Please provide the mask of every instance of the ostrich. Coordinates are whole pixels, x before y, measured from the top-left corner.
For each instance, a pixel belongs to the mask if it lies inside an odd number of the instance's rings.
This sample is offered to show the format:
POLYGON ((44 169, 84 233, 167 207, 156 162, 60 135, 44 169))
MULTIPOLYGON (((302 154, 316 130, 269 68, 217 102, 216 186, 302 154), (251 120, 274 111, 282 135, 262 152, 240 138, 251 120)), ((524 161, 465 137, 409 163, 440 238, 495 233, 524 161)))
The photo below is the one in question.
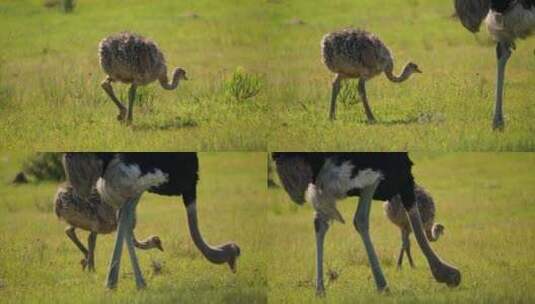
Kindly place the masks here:
POLYGON ((442 261, 430 246, 424 232, 420 214, 415 203, 414 181, 411 171, 412 163, 406 153, 273 153, 273 157, 282 184, 292 200, 300 205, 306 201, 310 202, 315 210, 314 224, 316 240, 316 291, 318 295, 323 295, 325 291, 323 280, 323 243, 330 222, 334 220, 344 223, 344 219, 336 208, 336 201, 351 196, 359 196, 359 201, 357 210, 353 218, 353 223, 363 242, 368 256, 377 289, 385 292, 388 288, 369 234, 369 216, 372 199, 383 200, 389 200, 399 193, 404 208, 407 213, 418 243, 428 262, 432 273, 436 280, 451 286, 459 285, 461 278, 461 273, 454 267, 442 261))
POLYGON ((497 72, 494 113, 492 126, 494 130, 503 130, 505 124, 503 114, 503 90, 506 64, 515 48, 515 40, 518 38, 525 38, 530 35, 535 29, 535 0, 455 0, 455 6, 456 12, 463 26, 471 32, 478 32, 481 24, 485 20, 488 31, 496 42, 497 72))
MULTIPOLYGON (((83 270, 87 267, 88 271, 94 271, 94 253, 96 242, 97 234, 108 234, 116 230, 117 226, 116 211, 110 206, 102 202, 98 193, 95 188, 91 191, 88 199, 84 200, 77 196, 74 192, 72 186, 68 183, 64 183, 58 187, 54 200, 54 209, 57 216, 66 221, 69 225, 65 230, 66 234, 81 252, 83 253, 84 257, 81 262, 83 270), (88 244, 87 248, 81 243, 76 234, 75 229, 79 228, 90 232, 88 239, 88 244)), ((140 242, 134 237, 134 246, 141 249, 148 249, 157 248, 163 252, 163 248, 159 236, 152 236, 140 242)))
POLYGON ((126 243, 135 277, 136 285, 139 289, 146 286, 140 269, 135 251, 133 239, 133 224, 136 207, 142 194, 146 191, 165 196, 181 196, 187 211, 187 219, 191 237, 195 245, 210 262, 217 264, 227 263, 232 272, 236 272, 236 263, 240 253, 240 248, 234 243, 228 243, 215 247, 208 245, 202 237, 198 227, 196 204, 196 190, 198 179, 198 161, 196 153, 65 153, 63 161, 68 181, 72 184, 75 192, 82 197, 89 197, 90 189, 95 186, 103 201, 119 211, 119 215, 116 241, 109 268, 106 286, 112 289, 117 287, 123 241, 126 243))
MULTIPOLYGON (((400 195, 397 195, 384 203, 384 211, 390 221, 400 228, 402 244, 397 263, 398 268, 401 268, 404 254, 405 252, 412 268, 414 265, 410 251, 410 243, 409 236, 412 231, 410 222, 404 209, 400 195)), ((443 233, 445 228, 442 224, 434 223, 435 211, 435 207, 433 199, 429 193, 422 187, 415 185, 415 201, 419 211, 427 239, 433 242, 437 240, 443 233)))
POLYGON ((125 32, 105 37, 99 44, 99 54, 101 67, 108 76, 100 85, 119 109, 119 114, 116 118, 120 121, 131 125, 133 118, 133 105, 137 87, 146 85, 156 80, 158 80, 163 88, 167 90, 174 90, 178 85, 180 80, 187 80, 186 71, 180 67, 174 69, 172 82, 169 82, 167 75, 167 69, 164 56, 155 42, 136 34, 125 32), (131 84, 128 96, 129 96, 128 111, 115 95, 111 83, 117 81, 131 84))
POLYGON ((330 111, 330 119, 334 121, 336 114, 336 99, 340 90, 341 81, 345 79, 359 78, 358 91, 363 103, 364 109, 368 122, 373 123, 375 119, 369 106, 365 87, 366 81, 384 72, 387 78, 391 81, 397 83, 405 81, 414 73, 422 73, 416 64, 409 62, 404 68, 400 76, 393 75, 393 58, 390 51, 378 37, 373 34, 363 30, 357 29, 345 29, 330 33, 324 36, 321 42, 322 59, 327 68, 336 75, 332 83, 332 91, 330 111))

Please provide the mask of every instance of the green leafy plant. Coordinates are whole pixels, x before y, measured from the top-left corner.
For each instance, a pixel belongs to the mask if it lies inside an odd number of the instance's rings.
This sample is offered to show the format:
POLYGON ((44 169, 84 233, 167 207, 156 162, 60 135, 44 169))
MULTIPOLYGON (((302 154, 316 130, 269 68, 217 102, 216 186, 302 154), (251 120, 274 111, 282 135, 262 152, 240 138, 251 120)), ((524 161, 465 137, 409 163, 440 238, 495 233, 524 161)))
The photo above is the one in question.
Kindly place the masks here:
POLYGON ((64 12, 69 13, 73 11, 74 10, 75 2, 74 0, 63 0, 63 8, 64 12))
POLYGON ((259 75, 247 73, 242 67, 238 67, 233 73, 229 79, 225 81, 224 86, 224 90, 227 96, 229 96, 237 101, 243 101, 251 98, 259 94, 263 86, 263 79, 259 75))

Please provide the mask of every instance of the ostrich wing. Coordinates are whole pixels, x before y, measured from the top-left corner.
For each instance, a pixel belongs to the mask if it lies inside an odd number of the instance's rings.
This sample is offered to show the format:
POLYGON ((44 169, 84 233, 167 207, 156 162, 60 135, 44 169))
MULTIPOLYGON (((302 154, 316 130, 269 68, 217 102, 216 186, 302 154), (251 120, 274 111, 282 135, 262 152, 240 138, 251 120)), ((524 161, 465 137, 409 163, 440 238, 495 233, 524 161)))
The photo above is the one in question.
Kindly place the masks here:
POLYGON ((456 13, 464 27, 470 31, 474 33, 478 32, 481 24, 484 19, 487 15, 490 7, 490 0, 455 0, 455 7, 456 13))

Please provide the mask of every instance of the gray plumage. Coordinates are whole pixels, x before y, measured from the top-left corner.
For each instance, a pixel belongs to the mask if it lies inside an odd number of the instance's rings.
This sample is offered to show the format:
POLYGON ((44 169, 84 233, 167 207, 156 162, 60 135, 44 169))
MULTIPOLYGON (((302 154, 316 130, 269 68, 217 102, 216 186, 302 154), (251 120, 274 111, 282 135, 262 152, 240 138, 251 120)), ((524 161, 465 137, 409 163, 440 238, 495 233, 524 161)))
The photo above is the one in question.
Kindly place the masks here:
MULTIPOLYGON (((69 225, 65 230, 67 235, 80 250, 84 256, 81 262, 83 269, 87 267, 89 271, 94 271, 94 250, 96 243, 97 234, 108 234, 114 232, 117 228, 116 210, 112 207, 102 201, 96 189, 93 188, 87 199, 83 199, 74 192, 73 186, 68 183, 64 183, 58 187, 54 200, 54 210, 58 218, 65 220, 69 225), (90 232, 87 248, 81 243, 76 234, 75 230, 77 228, 85 230, 90 232)), ((134 237, 134 245, 141 249, 146 249, 157 248, 163 251, 161 241, 158 236, 151 236, 145 240, 139 241, 134 237)))
POLYGON ((336 104, 336 99, 340 89, 340 81, 345 79, 358 78, 359 80, 358 91, 363 103, 365 113, 369 122, 374 122, 375 120, 368 103, 365 88, 365 82, 370 79, 384 72, 386 76, 390 81, 398 83, 404 81, 409 78, 412 73, 421 73, 417 65, 411 62, 405 66, 400 76, 393 75, 393 58, 390 51, 378 37, 373 34, 363 30, 357 29, 346 29, 330 33, 324 36, 321 42, 321 50, 323 62, 330 71, 336 74, 332 84, 332 90, 330 114, 330 119, 335 120, 336 104))
MULTIPOLYGON (((414 265, 410 251, 410 241, 409 236, 412 230, 407 214, 403 206, 400 196, 397 195, 390 200, 384 203, 384 210, 386 215, 390 221, 400 228, 402 244, 397 263, 398 267, 401 267, 404 253, 406 253, 409 260, 410 265, 414 267, 414 265)), ((429 241, 436 241, 443 234, 444 226, 434 222, 435 216, 435 205, 432 196, 422 187, 415 185, 415 195, 416 201, 426 235, 429 241)))
POLYGON ((497 71, 495 101, 494 113, 492 129, 502 130, 504 126, 503 104, 505 68, 515 46, 515 40, 518 38, 525 38, 533 33, 535 29, 535 0, 506 0, 502 1, 482 0, 455 0, 455 8, 461 22, 465 28, 472 32, 477 32, 481 24, 484 20, 489 33, 496 42, 497 71))
POLYGON ((127 32, 124 32, 104 38, 99 45, 99 54, 101 67, 108 76, 101 84, 102 87, 119 109, 119 113, 118 120, 132 123, 132 106, 137 86, 146 85, 158 79, 161 86, 167 90, 174 90, 182 79, 187 79, 185 70, 181 68, 175 68, 173 72, 173 77, 171 82, 168 81, 166 62, 163 54, 158 47, 156 43, 142 36, 127 32), (128 112, 124 105, 118 100, 113 91, 111 83, 117 81, 131 84, 129 95, 129 103, 128 112))

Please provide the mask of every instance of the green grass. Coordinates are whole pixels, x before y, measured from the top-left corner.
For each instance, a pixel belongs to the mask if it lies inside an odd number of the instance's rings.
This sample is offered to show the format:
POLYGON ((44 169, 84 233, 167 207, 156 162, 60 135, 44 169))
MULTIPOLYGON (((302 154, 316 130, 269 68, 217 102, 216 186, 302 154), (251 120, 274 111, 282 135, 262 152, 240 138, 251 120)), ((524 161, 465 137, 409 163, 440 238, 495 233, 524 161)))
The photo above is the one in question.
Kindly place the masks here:
POLYGON ((412 250, 416 268, 412 270, 406 263, 400 272, 396 267, 396 260, 400 245, 400 234, 398 229, 385 218, 380 201, 373 204, 371 215, 370 232, 391 292, 388 296, 377 293, 362 243, 351 222, 356 206, 356 199, 348 199, 338 203, 339 208, 348 224, 333 224, 327 234, 325 242, 325 270, 336 272, 339 277, 334 281, 326 278, 326 301, 316 299, 314 290, 315 252, 312 208, 308 204, 302 208, 292 203, 282 189, 270 190, 268 222, 271 228, 271 256, 268 270, 269 298, 272 303, 457 303, 534 303, 535 295, 532 287, 535 274, 535 220, 535 175, 535 156, 531 154, 481 153, 460 153, 442 154, 413 154, 415 179, 432 194, 437 205, 436 221, 446 225, 445 236, 432 245, 442 258, 458 267, 462 273, 462 282, 458 288, 450 288, 434 281, 423 256, 412 235, 412 250))
MULTIPOLYGON (((199 151, 228 150, 265 150, 268 122, 266 118, 268 95, 267 89, 263 89, 255 97, 237 102, 227 96, 225 82, 239 66, 251 74, 265 75, 267 63, 256 47, 266 41, 265 27, 259 26, 258 18, 264 15, 261 8, 249 1, 227 1, 220 3, 206 0, 185 2, 168 0, 155 3, 137 0, 124 2, 94 1, 78 1, 73 12, 65 15, 60 9, 45 8, 40 0, 26 1, 0 0, 0 41, 4 46, 0 52, 0 133, 3 147, 15 150, 29 146, 36 150, 194 150, 199 151), (116 120, 117 110, 101 88, 100 83, 105 77, 98 64, 97 45, 104 36, 124 30, 138 32, 155 40, 165 54, 169 70, 177 66, 184 67, 190 80, 184 82, 174 91, 164 91, 156 82, 141 89, 142 99, 137 101, 134 113, 134 126, 130 128, 120 125, 116 120)), ((127 86, 117 83, 114 88, 123 101, 127 99, 127 86)))
MULTIPOLYGON (((266 303, 268 253, 263 246, 269 228, 267 224, 265 177, 266 159, 265 153, 200 153, 200 179, 198 191, 198 208, 200 229, 208 243, 216 244, 232 240, 240 245, 242 254, 238 262, 238 274, 232 274, 226 265, 214 265, 208 262, 194 246, 188 234, 185 211, 180 198, 165 197, 148 194, 143 197, 138 209, 138 222, 136 233, 141 239, 152 234, 160 235, 165 251, 138 251, 138 258, 148 286, 144 291, 136 291, 134 280, 127 253, 123 257, 118 289, 112 292, 103 287, 115 235, 102 235, 98 237, 96 253, 96 273, 83 272, 80 265, 81 254, 64 233, 65 223, 58 220, 52 209, 52 198, 58 185, 50 183, 35 183, 17 186, 8 185, 8 181, 14 177, 26 155, 10 154, 0 156, 0 244, 0 299, 0 303, 226 303, 266 303), (161 273, 156 275, 151 266, 153 260, 163 265, 161 273)), ((84 244, 88 233, 80 232, 84 244)))
MULTIPOLYGON (((450 17, 454 11, 452 1, 360 0, 321 0, 317 1, 295 0, 291 1, 278 1, 273 5, 277 13, 270 30, 273 36, 271 60, 274 73, 269 75, 273 88, 270 108, 274 116, 268 144, 271 151, 303 150, 324 151, 370 150, 375 151, 395 150, 458 151, 532 151, 535 147, 533 117, 535 113, 534 77, 535 63, 535 38, 519 42, 507 67, 505 93, 506 130, 502 133, 491 131, 491 122, 494 94, 495 68, 496 64, 494 46, 483 27, 481 33, 475 36, 463 28, 458 20, 450 17), (395 58, 396 75, 408 61, 415 61, 424 72, 401 84, 390 83, 383 74, 368 82, 367 89, 371 107, 378 122, 373 125, 367 125, 362 104, 338 104, 337 119, 333 124, 328 119, 332 75, 320 61, 320 40, 325 33, 350 26, 363 28, 377 34, 391 50, 395 58), (288 21, 302 19, 303 25, 288 21)), ((349 84, 356 88, 356 80, 349 84)))

